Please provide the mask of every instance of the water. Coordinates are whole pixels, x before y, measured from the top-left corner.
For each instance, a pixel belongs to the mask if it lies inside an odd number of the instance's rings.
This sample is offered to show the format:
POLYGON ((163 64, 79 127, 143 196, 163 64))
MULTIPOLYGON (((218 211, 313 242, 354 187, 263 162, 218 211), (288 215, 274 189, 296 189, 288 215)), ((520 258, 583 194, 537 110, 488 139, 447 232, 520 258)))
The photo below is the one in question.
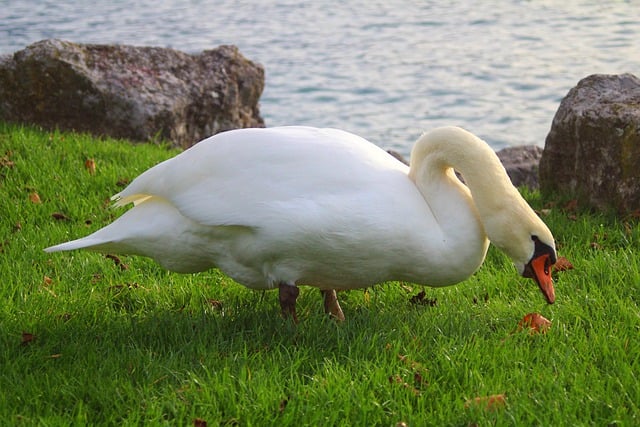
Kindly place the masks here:
POLYGON ((14 0, 0 2, 0 53, 11 53, 43 38, 57 38, 86 43, 120 43, 171 47, 192 53, 224 44, 236 44, 245 56, 266 66, 266 88, 261 101, 261 112, 268 126, 292 124, 339 127, 356 133, 385 148, 394 148, 407 156, 414 141, 422 131, 441 125, 461 125, 482 137, 496 149, 530 143, 542 146, 560 100, 581 78, 594 73, 616 74, 629 72, 640 76, 640 2, 572 0, 558 1, 476 1, 334 0, 304 3, 297 0, 214 1, 197 0, 87 1, 14 0))

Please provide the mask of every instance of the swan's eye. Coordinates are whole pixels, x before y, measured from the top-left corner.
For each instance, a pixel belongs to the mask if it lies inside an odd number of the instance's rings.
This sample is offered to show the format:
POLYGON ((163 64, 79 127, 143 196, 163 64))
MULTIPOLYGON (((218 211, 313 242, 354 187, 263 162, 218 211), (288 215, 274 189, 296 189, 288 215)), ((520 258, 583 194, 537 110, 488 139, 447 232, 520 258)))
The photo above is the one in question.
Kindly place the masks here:
POLYGON ((537 258, 544 254, 550 255, 547 260, 548 265, 547 267, 545 263, 545 270, 547 269, 556 262, 556 253, 554 249, 550 246, 548 244, 544 243, 539 239, 537 235, 532 235, 531 238, 535 245, 534 249, 534 253, 531 259, 537 258))

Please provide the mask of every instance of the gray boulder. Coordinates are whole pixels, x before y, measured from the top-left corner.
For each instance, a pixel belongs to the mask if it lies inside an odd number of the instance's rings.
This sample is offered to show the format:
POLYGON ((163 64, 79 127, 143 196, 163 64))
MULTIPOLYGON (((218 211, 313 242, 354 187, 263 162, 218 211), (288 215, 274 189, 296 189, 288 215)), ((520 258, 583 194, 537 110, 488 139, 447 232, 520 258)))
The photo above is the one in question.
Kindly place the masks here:
POLYGON ((176 146, 187 147, 208 136, 229 129, 247 127, 264 127, 264 122, 259 113, 258 102, 264 87, 264 72, 263 67, 244 58, 235 46, 223 46, 194 55, 167 48, 80 44, 57 40, 43 40, 15 53, 0 58, 0 120, 34 124, 49 128, 80 131, 138 141, 169 140, 176 146))
POLYGON ((502 149, 496 153, 504 166, 513 184, 517 187, 528 187, 531 189, 537 189, 539 185, 538 179, 539 163, 542 153, 542 148, 534 145, 524 145, 526 146, 509 147, 502 149))
POLYGON ((543 194, 547 196, 554 193, 568 195, 577 199, 580 204, 601 210, 613 209, 621 213, 628 213, 640 209, 640 79, 630 74, 616 75, 591 75, 580 81, 563 99, 553 120, 540 163, 540 183, 543 194))

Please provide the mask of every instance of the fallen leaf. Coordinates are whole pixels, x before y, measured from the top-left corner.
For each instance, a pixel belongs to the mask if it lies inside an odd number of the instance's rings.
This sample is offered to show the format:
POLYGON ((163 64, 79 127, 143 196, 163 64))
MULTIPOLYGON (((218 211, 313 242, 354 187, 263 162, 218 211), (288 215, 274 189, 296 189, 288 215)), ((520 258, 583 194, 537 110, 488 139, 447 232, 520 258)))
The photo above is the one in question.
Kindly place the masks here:
POLYGON ((55 212, 51 214, 52 217, 57 220, 69 220, 70 218, 63 213, 59 212, 55 212))
POLYGON ((90 158, 85 161, 85 168, 91 175, 95 174, 96 170, 96 163, 94 159, 90 158))
POLYGON ((411 392, 416 396, 420 394, 420 390, 412 386, 404 381, 399 375, 394 375, 396 376, 390 376, 388 381, 392 384, 396 384, 400 385, 411 392))
POLYGON ((29 199, 32 203, 37 204, 38 204, 42 203, 40 197, 37 192, 33 192, 29 194, 29 199))
POLYGON ((578 205, 578 201, 577 199, 573 199, 571 200, 565 204, 564 209, 565 210, 569 212, 575 212, 577 209, 578 205))
POLYGON ((437 305, 437 300, 433 298, 426 298, 426 292, 423 290, 417 294, 411 297, 410 299, 410 303, 414 304, 427 305, 433 307, 437 305))
POLYGON ((114 285, 107 288, 111 291, 116 290, 121 290, 125 288, 129 289, 129 290, 133 289, 137 289, 141 286, 137 283, 133 282, 134 283, 129 283, 114 285))
POLYGON ((128 269, 128 265, 124 264, 118 256, 111 254, 106 254, 105 257, 114 261, 115 265, 120 267, 122 271, 123 270, 127 270, 128 269))
POLYGON ((502 394, 493 395, 473 398, 466 401, 464 405, 465 409, 468 409, 472 407, 482 407, 488 411, 494 411, 498 409, 504 408, 506 405, 506 396, 502 394))
POLYGON ((193 423, 194 427, 207 427, 207 423, 205 420, 197 418, 196 417, 193 421, 193 423))
POLYGON ((551 326, 551 321, 550 321, 538 313, 530 313, 525 315, 518 324, 518 331, 528 327, 530 331, 530 334, 541 333, 545 333, 551 326))
POLYGON ((636 209, 636 210, 632 212, 627 216, 631 217, 629 218, 640 219, 640 209, 636 209))
POLYGON ((35 336, 31 333, 25 332, 23 330, 22 334, 21 345, 27 345, 33 341, 35 340, 35 336))
POLYGON ((53 280, 49 277, 45 275, 43 278, 43 282, 44 286, 48 286, 52 284, 53 280))
POLYGON ((565 257, 561 256, 557 260, 553 267, 555 271, 564 271, 574 269, 574 267, 572 263, 565 257))
POLYGON ((416 371, 414 373, 414 383, 418 386, 427 386, 429 385, 420 372, 416 371))
POLYGON ((12 153, 10 152, 6 152, 4 157, 0 158, 0 167, 13 168, 16 164, 12 161, 10 159, 12 153))
POLYGON ((223 305, 222 301, 213 299, 208 299, 208 303, 214 308, 218 309, 222 309, 223 305))
POLYGON ((116 186, 121 187, 125 187, 131 181, 127 178, 121 178, 116 182, 116 186))
POLYGON ((278 412, 281 414, 283 413, 286 408, 286 407, 288 403, 288 399, 285 398, 280 401, 279 406, 278 412))
POLYGON ((428 373, 428 369, 418 362, 411 359, 406 355, 399 354, 398 356, 399 360, 405 363, 413 372, 413 383, 414 381, 413 389, 419 393, 420 389, 429 385, 428 381, 423 377, 428 373))

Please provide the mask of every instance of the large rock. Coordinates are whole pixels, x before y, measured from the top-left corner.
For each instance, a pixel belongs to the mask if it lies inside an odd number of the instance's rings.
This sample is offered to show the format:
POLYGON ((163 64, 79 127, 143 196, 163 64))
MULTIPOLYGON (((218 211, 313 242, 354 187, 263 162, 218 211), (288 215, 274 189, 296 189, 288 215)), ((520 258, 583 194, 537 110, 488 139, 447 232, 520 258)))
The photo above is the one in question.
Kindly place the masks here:
POLYGON ((614 209, 621 213, 627 213, 640 209, 640 79, 630 74, 616 75, 593 75, 585 78, 564 97, 553 121, 551 129, 547 137, 540 165, 540 183, 543 194, 559 193, 576 197, 581 204, 602 210, 614 209))
POLYGON ((496 153, 504 166, 513 184, 517 187, 528 187, 531 189, 537 189, 539 185, 538 175, 539 171, 539 163, 542 153, 542 148, 534 145, 524 145, 526 146, 509 147, 502 149, 496 153))
POLYGON ((166 48, 79 44, 57 40, 43 40, 11 55, 0 58, 0 120, 37 124, 47 128, 71 129, 139 141, 166 139, 176 145, 185 147, 220 131, 244 127, 264 127, 264 122, 259 113, 258 102, 264 87, 264 72, 263 67, 244 58, 235 46, 223 46, 194 55, 166 48))

